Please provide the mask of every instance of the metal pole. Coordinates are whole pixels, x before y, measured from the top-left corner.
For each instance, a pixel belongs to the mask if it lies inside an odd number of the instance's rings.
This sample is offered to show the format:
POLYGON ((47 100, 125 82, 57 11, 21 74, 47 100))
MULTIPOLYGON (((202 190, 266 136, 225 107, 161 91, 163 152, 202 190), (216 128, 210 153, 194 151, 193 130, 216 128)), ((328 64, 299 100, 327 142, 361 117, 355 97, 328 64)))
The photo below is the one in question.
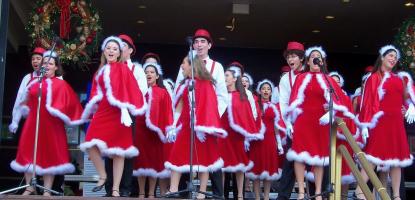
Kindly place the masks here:
MULTIPOLYGON (((3 101, 4 89, 5 69, 6 58, 7 40, 8 21, 9 13, 9 0, 0 0, 0 115, 2 120, 3 118, 3 101)), ((0 126, 0 130, 2 130, 2 125, 3 123, 1 121, 0 126)), ((1 141, 1 136, 0 138, 0 143, 1 141)))

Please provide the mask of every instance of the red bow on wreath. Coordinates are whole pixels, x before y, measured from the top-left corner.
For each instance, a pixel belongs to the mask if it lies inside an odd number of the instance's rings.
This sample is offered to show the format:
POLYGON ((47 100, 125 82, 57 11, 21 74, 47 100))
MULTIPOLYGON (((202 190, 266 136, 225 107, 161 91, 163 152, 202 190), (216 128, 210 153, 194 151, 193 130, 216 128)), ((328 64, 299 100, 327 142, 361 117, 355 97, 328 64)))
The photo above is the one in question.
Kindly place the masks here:
POLYGON ((61 12, 60 19, 60 37, 64 39, 69 39, 70 29, 70 6, 71 0, 56 0, 57 3, 60 8, 60 14, 61 12))

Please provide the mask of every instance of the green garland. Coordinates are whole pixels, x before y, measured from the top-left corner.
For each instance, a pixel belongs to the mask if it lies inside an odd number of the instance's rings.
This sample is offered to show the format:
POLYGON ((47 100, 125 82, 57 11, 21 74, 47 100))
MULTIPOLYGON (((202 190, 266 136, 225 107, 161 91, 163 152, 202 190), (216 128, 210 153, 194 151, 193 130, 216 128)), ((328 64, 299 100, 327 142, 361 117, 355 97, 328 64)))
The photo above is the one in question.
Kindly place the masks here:
POLYGON ((415 31, 414 33, 415 27, 415 16, 404 21, 402 25, 399 29, 398 33, 395 37, 395 43, 401 51, 401 64, 404 70, 412 72, 412 76, 413 75, 415 74, 415 31))
MULTIPOLYGON (((102 34, 102 30, 100 18, 97 12, 93 7, 90 0, 71 0, 70 9, 71 34, 69 39, 63 41, 63 44, 57 45, 56 49, 61 59, 62 63, 67 64, 74 63, 83 65, 91 59, 91 55, 96 52, 99 46, 99 40, 102 34)), ((53 30, 55 29, 59 30, 59 25, 56 29, 55 21, 59 22, 60 14, 60 9, 57 3, 57 0, 38 0, 30 16, 30 18, 26 28, 31 39, 31 48, 41 46, 46 49, 50 49, 52 45, 52 39, 59 35, 53 30)))

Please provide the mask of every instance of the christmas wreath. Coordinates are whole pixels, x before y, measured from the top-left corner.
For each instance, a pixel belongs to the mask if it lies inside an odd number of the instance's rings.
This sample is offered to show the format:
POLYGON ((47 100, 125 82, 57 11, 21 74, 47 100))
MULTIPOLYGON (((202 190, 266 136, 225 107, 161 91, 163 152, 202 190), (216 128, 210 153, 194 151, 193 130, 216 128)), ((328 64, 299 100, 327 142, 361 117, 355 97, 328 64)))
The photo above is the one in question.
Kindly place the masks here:
POLYGON ((395 42, 401 51, 401 55, 402 55, 401 63, 404 69, 404 70, 411 71, 413 74, 415 71, 415 31, 414 33, 415 25, 415 17, 411 17, 403 22, 402 26, 399 29, 398 33, 395 38, 395 42))
POLYGON ((31 39, 31 47, 38 46, 48 49, 51 49, 53 39, 58 36, 62 39, 62 43, 58 44, 55 49, 60 56, 62 62, 66 64, 73 63, 84 63, 90 60, 91 55, 96 51, 99 45, 99 39, 102 30, 98 13, 93 8, 90 0, 38 0, 33 10, 26 29, 29 33, 31 39), (59 30, 59 34, 56 34, 55 30, 59 30), (54 23, 59 19, 59 23, 54 23))

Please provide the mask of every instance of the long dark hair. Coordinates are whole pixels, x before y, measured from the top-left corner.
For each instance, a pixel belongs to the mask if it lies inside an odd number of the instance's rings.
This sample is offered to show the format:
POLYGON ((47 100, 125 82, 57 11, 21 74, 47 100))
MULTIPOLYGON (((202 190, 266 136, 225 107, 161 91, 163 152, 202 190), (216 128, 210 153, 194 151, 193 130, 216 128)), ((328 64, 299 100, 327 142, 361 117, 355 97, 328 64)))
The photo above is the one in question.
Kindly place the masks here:
POLYGON ((163 79, 164 80, 162 75, 160 74, 159 73, 156 67, 150 64, 149 63, 144 70, 144 72, 146 68, 147 69, 149 67, 150 67, 154 68, 156 73, 156 74, 160 77, 156 79, 156 83, 158 86, 159 87, 165 89, 166 89, 163 83, 163 79))
MULTIPOLYGON (((262 114, 264 114, 263 105, 262 97, 260 93, 257 95, 259 95, 258 102, 261 113, 262 114)), ((261 91, 261 89, 265 84, 269 85, 271 89, 271 93, 269 99, 270 101, 272 98, 272 91, 275 89, 268 83, 270 82, 264 82, 259 86, 260 90, 258 91, 261 91)))
MULTIPOLYGON (((386 56, 388 54, 393 51, 397 53, 394 49, 390 49, 386 51, 384 51, 386 52, 381 55, 379 55, 375 62, 372 72, 372 73, 374 72, 381 71, 382 62, 382 58, 386 56)), ((397 66, 393 68, 392 71, 396 71, 399 66, 398 63, 399 65, 399 59, 396 65, 397 66)))
POLYGON ((64 72, 63 68, 61 64, 61 62, 59 58, 59 57, 50 56, 46 56, 42 58, 42 64, 41 64, 42 66, 44 61, 49 59, 49 57, 55 61, 55 66, 57 66, 57 70, 55 72, 55 77, 63 76, 64 72))
MULTIPOLYGON (((242 83, 242 79, 240 78, 243 76, 239 76, 237 77, 236 78, 235 86, 236 90, 240 93, 240 99, 243 100, 247 100, 247 95, 245 89, 245 88, 242 83)), ((233 77, 235 77, 235 71, 230 69, 225 70, 228 71, 232 73, 233 77)))
POLYGON ((323 64, 321 68, 320 66, 320 72, 325 73, 323 74, 328 74, 327 65, 326 58, 323 58, 322 53, 320 51, 316 50, 315 50, 311 52, 310 51, 310 55, 306 57, 306 66, 304 70, 304 72, 309 72, 310 70, 310 64, 309 66, 308 62, 311 56, 312 52, 316 51, 319 52, 323 64))

